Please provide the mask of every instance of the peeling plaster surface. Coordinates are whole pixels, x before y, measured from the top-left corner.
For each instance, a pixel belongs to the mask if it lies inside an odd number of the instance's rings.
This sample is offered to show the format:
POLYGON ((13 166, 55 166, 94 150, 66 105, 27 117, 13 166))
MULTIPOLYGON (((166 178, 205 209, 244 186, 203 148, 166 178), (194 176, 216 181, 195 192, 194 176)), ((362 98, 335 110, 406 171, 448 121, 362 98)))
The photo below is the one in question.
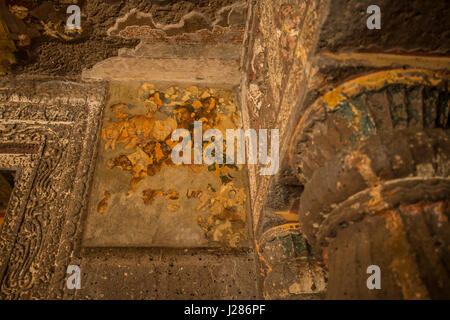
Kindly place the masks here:
POLYGON ((174 165, 171 156, 171 150, 177 143, 171 141, 170 136, 176 127, 190 130, 192 135, 194 119, 203 121, 203 133, 209 128, 217 128, 225 134, 225 130, 240 127, 241 122, 233 93, 223 89, 190 87, 185 88, 134 83, 115 83, 111 85, 110 98, 104 116, 102 133, 82 245, 99 247, 124 246, 201 247, 245 247, 249 245, 247 179, 246 167, 230 165, 174 165))

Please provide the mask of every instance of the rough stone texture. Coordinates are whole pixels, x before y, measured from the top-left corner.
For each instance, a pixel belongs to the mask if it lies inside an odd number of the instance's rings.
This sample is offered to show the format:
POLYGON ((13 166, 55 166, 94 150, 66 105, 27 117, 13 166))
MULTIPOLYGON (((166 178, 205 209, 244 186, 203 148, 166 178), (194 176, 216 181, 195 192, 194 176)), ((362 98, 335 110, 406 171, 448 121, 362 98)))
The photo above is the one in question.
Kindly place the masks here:
POLYGON ((91 67, 96 63, 110 57, 117 55, 120 48, 127 47, 134 47, 139 42, 135 41, 127 41, 114 39, 110 39, 102 41, 97 39, 87 40, 77 44, 71 43, 61 43, 56 40, 51 39, 44 40, 40 43, 33 43, 30 49, 33 52, 29 60, 24 61, 20 64, 14 65, 13 74, 48 75, 56 75, 60 76, 71 75, 79 75, 83 69, 91 67))
POLYGON ((447 18, 450 14, 450 9, 446 0, 426 1, 417 0, 401 1, 380 0, 375 2, 368 0, 332 0, 330 4, 329 13, 321 31, 317 50, 335 52, 344 51, 351 52, 355 51, 368 52, 388 52, 405 53, 449 55, 450 51, 450 43, 444 40, 450 38, 450 22, 447 18), (371 4, 377 4, 381 10, 381 30, 367 30, 366 21, 369 16, 366 11, 371 4))
POLYGON ((79 262, 82 272, 82 289, 70 292, 75 299, 186 299, 190 300, 217 299, 261 299, 262 297, 259 293, 259 282, 254 255, 253 251, 213 251, 189 249, 184 250, 164 249, 82 249, 79 262))
POLYGON ((222 44, 178 43, 168 43, 162 42, 158 43, 154 43, 142 40, 136 48, 132 49, 124 48, 118 51, 120 57, 150 58, 157 59, 168 59, 176 57, 187 59, 215 59, 225 61, 232 64, 240 59, 241 48, 241 44, 231 44, 227 43, 222 44))

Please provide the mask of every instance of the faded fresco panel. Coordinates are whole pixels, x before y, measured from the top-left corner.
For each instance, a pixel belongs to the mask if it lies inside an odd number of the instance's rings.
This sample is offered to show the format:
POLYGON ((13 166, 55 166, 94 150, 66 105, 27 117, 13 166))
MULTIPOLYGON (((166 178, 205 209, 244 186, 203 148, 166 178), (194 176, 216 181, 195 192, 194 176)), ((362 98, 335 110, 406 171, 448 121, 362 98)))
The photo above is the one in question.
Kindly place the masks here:
MULTIPOLYGON (((241 127, 240 112, 237 108, 234 94, 229 91, 215 88, 181 87, 122 82, 111 84, 110 98, 104 114, 102 134, 83 238, 83 246, 146 246, 169 247, 245 247, 249 245, 248 216, 247 173, 244 166, 223 164, 203 165, 185 164, 175 165, 171 156, 172 149, 179 143, 171 140, 173 130, 183 128, 188 130, 194 140, 194 121, 202 121, 203 133, 211 127, 221 131, 225 140, 225 130, 241 127)), ((203 141, 203 151, 209 144, 203 141)))

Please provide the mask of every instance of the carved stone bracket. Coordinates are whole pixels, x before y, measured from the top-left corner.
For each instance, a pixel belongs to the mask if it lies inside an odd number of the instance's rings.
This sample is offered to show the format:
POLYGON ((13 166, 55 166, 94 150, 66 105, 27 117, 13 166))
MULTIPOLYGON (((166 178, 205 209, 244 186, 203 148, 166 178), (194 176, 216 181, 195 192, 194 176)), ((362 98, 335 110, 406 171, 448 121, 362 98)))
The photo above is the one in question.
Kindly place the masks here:
POLYGON ((450 297, 450 276, 445 266, 449 263, 450 239, 449 219, 450 171, 450 109, 448 87, 448 74, 418 69, 400 69, 374 73, 346 82, 317 100, 303 115, 291 140, 289 155, 292 167, 305 187, 300 200, 299 217, 303 232, 320 260, 327 266, 329 272, 327 298, 392 298, 417 299, 450 297), (383 275, 383 290, 368 290, 366 269, 371 265, 379 266, 383 275))
POLYGON ((306 183, 311 177, 315 170, 319 168, 328 160, 344 149, 363 141, 379 133, 410 128, 450 128, 449 118, 450 106, 448 102, 448 74, 419 69, 396 69, 369 74, 344 83, 315 101, 305 112, 298 123, 290 142, 288 154, 291 166, 301 182, 306 183))
POLYGON ((264 295, 266 299, 311 299, 323 297, 326 290, 326 274, 314 258, 311 248, 305 239, 298 223, 288 223, 271 228, 263 233, 258 241, 258 252, 264 273, 263 285, 264 295))

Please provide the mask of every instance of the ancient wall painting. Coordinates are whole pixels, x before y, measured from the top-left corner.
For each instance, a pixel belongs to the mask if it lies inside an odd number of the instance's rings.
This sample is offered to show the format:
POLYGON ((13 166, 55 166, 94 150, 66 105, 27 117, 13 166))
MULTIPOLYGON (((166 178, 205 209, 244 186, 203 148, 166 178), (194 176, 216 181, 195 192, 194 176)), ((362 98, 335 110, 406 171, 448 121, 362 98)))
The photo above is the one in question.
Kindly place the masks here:
MULTIPOLYGON (((211 128, 218 129, 225 135, 226 129, 241 128, 241 119, 234 95, 230 90, 215 88, 160 86, 148 83, 112 82, 110 90, 110 98, 104 114, 102 132, 83 239, 83 246, 144 246, 183 247, 248 247, 248 218, 247 173, 243 165, 223 164, 187 164, 175 165, 171 156, 172 150, 178 143, 171 140, 171 133, 176 129, 185 128, 194 136, 194 121, 202 121, 203 132, 211 128)), ((212 142, 203 142, 203 150, 212 142)))

